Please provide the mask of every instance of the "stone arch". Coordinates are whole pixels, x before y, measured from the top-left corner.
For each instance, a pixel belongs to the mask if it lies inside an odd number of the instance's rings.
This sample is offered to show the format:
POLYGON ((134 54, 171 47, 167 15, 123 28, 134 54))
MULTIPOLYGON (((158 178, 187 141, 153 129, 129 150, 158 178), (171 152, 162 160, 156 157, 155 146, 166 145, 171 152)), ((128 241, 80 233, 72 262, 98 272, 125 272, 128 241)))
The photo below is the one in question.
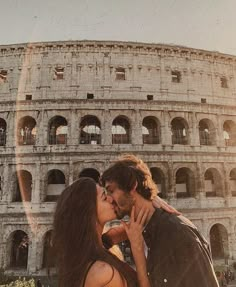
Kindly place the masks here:
POLYGON ((89 177, 93 179, 98 183, 100 178, 100 174, 96 169, 92 168, 86 168, 82 170, 79 175, 79 179, 81 177, 89 177))
POLYGON ((12 201, 15 202, 27 202, 31 201, 32 191, 32 176, 30 172, 26 170, 17 170, 15 173, 14 177, 14 181, 12 201))
POLYGON ((57 200, 58 197, 65 188, 66 184, 66 181, 64 173, 61 170, 57 169, 51 169, 53 170, 49 170, 47 174, 46 188, 46 192, 45 201, 49 202, 53 202, 57 200))
POLYGON ((150 170, 152 177, 153 180, 157 186, 159 192, 158 195, 159 196, 162 198, 167 198, 166 183, 164 172, 159 168, 155 167, 151 167, 150 170))
POLYGON ((6 121, 2 118, 0 118, 0 146, 5 146, 6 144, 6 139, 7 125, 6 121))
POLYGON ((204 181, 205 187, 206 197, 222 197, 224 196, 223 191, 223 187, 222 178, 220 173, 217 169, 213 168, 209 168, 205 171, 204 176, 204 181))
POLYGON ((176 182, 176 197, 178 198, 195 197, 195 179, 194 174, 192 170, 186 167, 181 167, 183 168, 179 168, 176 172, 175 178, 176 182))
POLYGON ((48 127, 48 143, 51 145, 67 144, 68 128, 68 123, 66 119, 64 117, 60 116, 55 116, 49 120, 48 127))
POLYGON ((52 268, 56 266, 56 254, 52 244, 52 236, 53 236, 52 232, 53 232, 52 230, 48 230, 45 234, 43 238, 43 249, 42 264, 42 268, 52 268))
POLYGON ((29 116, 24 116, 26 117, 22 117, 18 122, 17 127, 17 144, 20 145, 35 145, 36 141, 36 135, 37 131, 36 126, 36 121, 33 117, 29 116))
POLYGON ((15 230, 15 231, 11 233, 8 239, 7 244, 7 253, 6 264, 9 268, 26 269, 27 269, 28 261, 29 241, 29 237, 27 233, 21 230, 15 230))
POLYGON ((82 118, 80 125, 80 144, 101 144, 101 124, 99 120, 96 116, 88 115, 86 115, 86 116, 82 118))
POLYGON ((115 118, 112 123, 112 144, 127 144, 131 143, 131 129, 130 122, 128 118, 124 116, 119 116, 115 118))
POLYGON ((212 254, 213 259, 223 259, 228 258, 229 254, 229 249, 228 234, 227 230, 224 225, 217 223, 213 225, 210 230, 210 243, 212 254))
POLYGON ((158 144, 160 143, 161 135, 160 124, 159 120, 155 117, 151 116, 148 116, 144 118, 142 122, 142 128, 143 144, 158 144))
POLYGON ((29 225, 21 224, 13 224, 15 225, 10 225, 6 226, 5 230, 4 231, 3 241, 7 242, 11 235, 12 234, 17 230, 20 230, 26 233, 29 237, 29 241, 33 240, 32 239, 33 234, 32 233, 30 228, 29 230, 29 225))
POLYGON ((232 196, 236 196, 236 168, 235 168, 231 170, 230 173, 230 188, 232 196))
POLYGON ((228 120, 224 122, 223 127, 223 135, 226 147, 227 146, 235 146, 236 144, 236 126, 235 122, 231 120, 228 120))
POLYGON ((178 144, 185 145, 189 144, 189 127, 187 122, 184 118, 180 117, 175 117, 177 118, 172 119, 171 124, 172 140, 172 144, 178 144))
POLYGON ((199 131, 200 145, 216 145, 216 131, 213 122, 209 119, 203 119, 199 121, 199 131))

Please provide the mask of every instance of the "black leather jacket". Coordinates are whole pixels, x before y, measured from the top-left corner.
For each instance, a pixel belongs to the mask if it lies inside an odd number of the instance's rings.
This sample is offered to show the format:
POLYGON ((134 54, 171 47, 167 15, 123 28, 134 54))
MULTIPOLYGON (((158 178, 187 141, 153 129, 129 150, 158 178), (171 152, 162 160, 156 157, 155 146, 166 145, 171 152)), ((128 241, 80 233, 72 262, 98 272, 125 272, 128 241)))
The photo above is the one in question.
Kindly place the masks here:
POLYGON ((208 243, 201 235, 193 224, 189 220, 182 216, 177 216, 166 212, 157 208, 143 232, 144 239, 148 248, 147 263, 148 277, 149 275, 152 287, 219 287, 213 268, 210 249, 208 243))

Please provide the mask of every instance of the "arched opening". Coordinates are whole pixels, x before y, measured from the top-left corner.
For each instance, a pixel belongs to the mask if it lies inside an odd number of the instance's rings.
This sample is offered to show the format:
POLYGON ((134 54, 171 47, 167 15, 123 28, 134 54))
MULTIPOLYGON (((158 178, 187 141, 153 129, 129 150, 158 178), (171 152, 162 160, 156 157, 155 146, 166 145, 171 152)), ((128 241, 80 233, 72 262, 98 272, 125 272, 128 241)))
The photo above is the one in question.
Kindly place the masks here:
POLYGON ((11 234, 9 240, 10 258, 9 267, 12 268, 27 269, 28 261, 28 253, 29 243, 29 239, 28 235, 24 232, 20 230, 17 230, 11 234))
POLYGON ((185 168, 180 168, 176 173, 176 194, 177 198, 181 198, 194 197, 195 195, 195 180, 193 172, 188 168, 187 168, 183 167, 185 168))
POLYGON ((86 116, 86 117, 82 119, 80 126, 80 144, 101 144, 101 126, 100 122, 97 117, 93 116, 86 116))
POLYGON ((187 145, 189 142, 188 128, 187 121, 186 123, 185 119, 178 117, 179 118, 174 118, 171 123, 172 139, 172 144, 174 144, 187 145))
POLYGON ((48 139, 48 143, 51 145, 67 144, 68 126, 67 121, 64 117, 58 116, 54 116, 49 122, 48 139))
POLYGON ((56 254, 52 244, 52 231, 53 230, 49 231, 45 234, 43 248, 43 255, 42 268, 52 268, 56 266, 56 254))
POLYGON ((63 172, 59 170, 55 169, 51 170, 50 170, 47 175, 47 192, 46 196, 45 201, 50 202, 54 202, 56 201, 58 197, 65 188, 65 176, 63 172))
POLYGON ((143 144, 159 144, 160 142, 160 129, 158 121, 156 118, 150 116, 143 118, 142 126, 143 144))
POLYGON ((165 182, 165 178, 164 174, 161 169, 155 167, 151 167, 150 170, 152 177, 153 180, 157 186, 158 192, 159 190, 158 196, 160 196, 162 198, 167 198, 166 187, 165 182))
POLYGON ((235 146, 236 144, 236 125, 233 121, 229 120, 227 121, 225 121, 223 127, 223 134, 226 147, 227 146, 235 146))
POLYGON ((15 202, 27 202, 31 201, 32 189, 32 177, 31 173, 25 170, 20 170, 15 173, 14 187, 13 190, 13 196, 12 201, 15 202))
POLYGON ((1 118, 0 119, 0 146, 5 146, 6 144, 6 133, 7 125, 5 120, 1 118))
POLYGON ((213 259, 224 259, 228 258, 229 254, 228 238, 228 234, 226 228, 221 224, 216 224, 214 225, 213 225, 210 231, 210 242, 212 255, 213 259))
POLYGON ((87 168, 83 170, 82 170, 79 175, 79 177, 89 177, 93 179, 98 183, 100 178, 100 173, 95 169, 91 168, 87 168))
POLYGON ((113 120, 112 127, 112 144, 126 144, 130 143, 130 125, 128 121, 125 117, 120 116, 113 120))
POLYGON ((205 187, 206 197, 223 197, 223 189, 221 176, 219 172, 215 168, 211 168, 205 171, 204 178, 205 187))
POLYGON ((200 145, 206 145, 210 146, 211 145, 215 145, 216 143, 216 132, 213 123, 208 119, 202 119, 199 123, 199 129, 200 145))
POLYGON ((236 196, 236 168, 235 168, 231 170, 230 175, 230 187, 232 196, 236 196))
POLYGON ((29 116, 25 116, 19 120, 17 127, 17 141, 18 145, 35 145, 36 141, 36 123, 35 119, 29 116))

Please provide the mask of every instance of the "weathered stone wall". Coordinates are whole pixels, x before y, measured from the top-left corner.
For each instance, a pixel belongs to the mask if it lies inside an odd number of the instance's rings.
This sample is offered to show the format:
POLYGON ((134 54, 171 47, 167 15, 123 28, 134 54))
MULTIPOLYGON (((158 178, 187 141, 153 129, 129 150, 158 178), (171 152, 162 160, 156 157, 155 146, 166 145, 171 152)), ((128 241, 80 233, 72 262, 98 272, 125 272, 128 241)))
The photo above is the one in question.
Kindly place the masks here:
POLYGON ((58 42, 0 46, 0 70, 8 71, 6 79, 0 83, 0 118, 5 120, 7 126, 6 133, 6 145, 0 147, 0 175, 1 179, 0 200, 0 266, 8 267, 9 263, 9 238, 13 231, 21 230, 28 234, 30 241, 28 268, 29 273, 43 274, 42 265, 43 242, 46 232, 52 228, 52 214, 56 203, 44 202, 47 172, 53 169, 58 169, 64 173, 67 185, 73 182, 85 168, 94 168, 100 173, 122 153, 133 153, 139 156, 151 167, 158 167, 164 175, 168 201, 179 209, 195 223, 209 241, 210 228, 215 224, 221 224, 226 228, 228 235, 230 263, 236 259, 236 197, 232 192, 230 182, 230 173, 236 166, 236 145, 227 146, 223 134, 223 126, 226 121, 236 122, 236 79, 236 57, 219 53, 174 46, 116 42, 102 42, 84 41, 82 42, 58 42), (17 170, 26 170, 32 174, 32 197, 31 202, 20 203, 12 201, 14 185, 14 175, 17 170), (85 115, 95 116, 99 119, 101 126, 101 144, 93 145, 80 144, 80 122, 85 115), (48 145, 48 131, 49 121, 55 116, 63 116, 68 124, 67 144, 63 145, 48 145), (181 168, 188 168, 194 175, 193 183, 196 191, 194 197, 176 198, 176 173, 181 168), (17 145, 18 123, 25 116, 31 116, 36 121, 36 143, 32 145, 17 145), (130 123, 131 144, 112 144, 112 122, 118 116, 124 116, 130 123), (143 119, 148 116, 154 117, 160 125, 160 144, 143 144, 142 129, 143 119), (171 123, 174 118, 181 118, 185 120, 188 133, 188 144, 182 145, 172 143, 171 123), (207 198, 204 181, 204 175, 209 168, 217 171, 221 188, 221 196, 207 198), (215 140, 214 145, 201 145, 199 137, 199 121, 206 118, 214 124, 215 140), (125 72, 125 80, 116 80, 116 68, 123 68, 125 72), (55 71, 58 67, 64 69, 63 79, 55 79, 55 71), (181 77, 179 82, 172 82, 172 71, 180 71, 181 77), (221 87, 221 78, 227 79, 227 87, 221 87), (87 99, 87 93, 93 94, 94 99, 87 99), (147 100, 147 95, 153 95, 153 100, 147 100), (26 95, 31 95, 32 99, 26 100, 26 95))

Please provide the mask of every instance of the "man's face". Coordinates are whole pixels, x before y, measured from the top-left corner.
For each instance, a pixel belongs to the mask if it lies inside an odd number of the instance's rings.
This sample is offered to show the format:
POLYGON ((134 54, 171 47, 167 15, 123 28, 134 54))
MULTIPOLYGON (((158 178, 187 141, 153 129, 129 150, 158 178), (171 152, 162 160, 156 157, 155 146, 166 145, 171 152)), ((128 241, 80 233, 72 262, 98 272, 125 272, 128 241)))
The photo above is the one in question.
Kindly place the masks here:
POLYGON ((108 193, 113 199, 112 205, 113 204, 115 209, 115 213, 116 213, 118 219, 122 219, 125 215, 130 215, 132 208, 132 207, 134 204, 134 200, 130 193, 126 192, 125 192, 118 187, 117 183, 112 181, 107 181, 109 182, 105 182, 105 187, 108 193))

